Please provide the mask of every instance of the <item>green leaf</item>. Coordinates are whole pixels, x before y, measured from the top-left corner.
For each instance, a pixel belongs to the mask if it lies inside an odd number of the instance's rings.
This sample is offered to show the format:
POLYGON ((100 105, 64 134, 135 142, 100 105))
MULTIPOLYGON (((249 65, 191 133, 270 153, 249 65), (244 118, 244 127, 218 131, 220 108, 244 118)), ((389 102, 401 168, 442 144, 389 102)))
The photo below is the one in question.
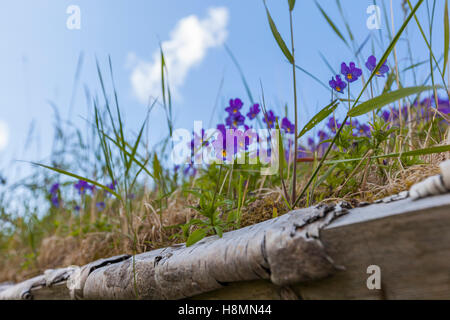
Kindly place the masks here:
POLYGON ((367 113, 375 109, 378 109, 386 105, 408 96, 432 89, 434 88, 431 86, 417 86, 415 87, 410 87, 398 89, 398 90, 386 93, 364 102, 353 108, 348 112, 348 116, 353 117, 362 115, 367 113))
POLYGON ((215 226, 214 229, 217 235, 221 238, 222 238, 223 234, 223 230, 221 226, 215 226))
POLYGON ((342 34, 333 22, 320 5, 316 2, 315 1, 316 5, 321 12, 323 16, 326 20, 330 26, 338 36, 347 46, 347 47, 349 46, 347 42, 342 34))
POLYGON ((227 222, 229 223, 236 222, 238 217, 238 213, 237 210, 234 210, 230 212, 227 217, 227 222))
POLYGON ((192 232, 189 236, 186 243, 186 247, 188 247, 203 239, 206 236, 209 229, 210 228, 200 228, 202 229, 198 229, 192 232))
POLYGON ((445 1, 444 18, 444 57, 443 74, 445 74, 446 68, 448 62, 449 48, 449 36, 450 38, 449 31, 449 23, 448 4, 448 0, 445 1))
POLYGON ((289 6, 289 10, 292 11, 293 11, 295 4, 296 0, 288 0, 289 6))
POLYGON ((158 180, 161 179, 162 179, 162 168, 159 160, 156 153, 154 154, 153 163, 153 169, 154 175, 158 180))
MULTIPOLYGON (((400 153, 392 153, 383 155, 373 156, 369 159, 391 158, 401 157, 414 156, 424 155, 438 153, 446 152, 450 151, 450 145, 441 145, 439 146, 435 146, 427 148, 419 149, 411 151, 400 153)), ((364 158, 353 158, 351 159, 333 160, 325 162, 328 164, 346 163, 347 162, 361 161, 364 158)))
POLYGON ((323 176, 320 177, 317 181, 314 186, 314 190, 315 189, 323 183, 331 174, 334 171, 338 164, 336 163, 328 169, 323 176))
POLYGON ((283 174, 284 169, 286 166, 286 161, 284 155, 284 149, 282 136, 281 131, 277 120, 276 125, 276 127, 278 135, 278 148, 279 166, 279 170, 280 178, 283 179, 284 173, 283 174))
POLYGON ((275 24, 270 14, 266 4, 264 0, 265 9, 266 9, 267 16, 272 33, 276 41, 283 53, 287 59, 291 64, 294 64, 294 59, 291 53, 286 44, 279 33, 275 24))
POLYGON ((429 62, 428 58, 427 60, 424 60, 420 62, 413 64, 403 69, 402 72, 407 71, 411 69, 415 68, 419 66, 429 62))
POLYGON ((300 132, 297 138, 301 138, 302 136, 312 129, 319 123, 331 114, 336 108, 339 105, 339 101, 336 99, 325 107, 314 116, 304 127, 300 132))

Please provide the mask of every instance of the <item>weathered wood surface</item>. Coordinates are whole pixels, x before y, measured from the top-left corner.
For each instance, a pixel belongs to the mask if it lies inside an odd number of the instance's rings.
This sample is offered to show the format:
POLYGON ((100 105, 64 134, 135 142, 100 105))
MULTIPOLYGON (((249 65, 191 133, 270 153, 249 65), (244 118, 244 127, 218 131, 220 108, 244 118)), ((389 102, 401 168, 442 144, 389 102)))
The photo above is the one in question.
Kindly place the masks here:
MULTIPOLYGON (((439 298, 450 299, 450 193, 418 200, 406 199, 381 203, 349 210, 347 214, 345 208, 322 207, 297 210, 283 216, 252 226, 224 234, 223 238, 209 237, 189 248, 182 245, 156 250, 132 257, 122 256, 99 260, 81 268, 55 270, 20 284, 0 287, 0 299, 23 299, 27 298, 44 299, 136 299, 136 289, 141 299, 296 299, 380 299, 439 298), (369 290, 365 284, 370 275, 366 272, 369 265, 378 265, 381 269, 382 290, 369 290)), ((403 199, 407 194, 403 194, 393 199, 403 199)))
POLYGON ((323 230, 321 237, 329 255, 339 264, 345 266, 346 270, 335 274, 330 278, 297 286, 298 292, 304 299, 450 299, 450 193, 414 201, 408 199, 397 202, 368 207, 366 210, 359 208, 352 210, 352 214, 338 219, 323 230), (371 265, 378 265, 381 270, 381 289, 369 290, 366 285, 367 275, 367 267, 371 265))
MULTIPOLYGON (((352 209, 350 213, 337 219, 322 230, 320 238, 331 258, 339 265, 346 268, 324 279, 297 284, 291 287, 300 299, 450 299, 450 193, 414 201, 410 199, 378 204, 352 209), (381 270, 381 289, 369 290, 366 284, 369 275, 366 268, 371 265, 378 265, 381 270)), ((275 286, 269 282, 261 281, 252 281, 244 283, 234 283, 225 288, 197 296, 194 299, 284 299, 279 293, 281 288, 275 286)))
POLYGON ((336 271, 334 263, 327 255, 319 239, 319 230, 328 224, 337 216, 348 211, 340 206, 320 206, 296 211, 284 216, 224 234, 222 238, 215 236, 206 238, 190 247, 182 245, 151 251, 112 265, 93 271, 85 281, 82 299, 135 299, 137 294, 142 299, 182 299, 219 289, 228 283, 261 279, 270 280, 274 285, 284 286, 299 282, 323 278, 336 271))

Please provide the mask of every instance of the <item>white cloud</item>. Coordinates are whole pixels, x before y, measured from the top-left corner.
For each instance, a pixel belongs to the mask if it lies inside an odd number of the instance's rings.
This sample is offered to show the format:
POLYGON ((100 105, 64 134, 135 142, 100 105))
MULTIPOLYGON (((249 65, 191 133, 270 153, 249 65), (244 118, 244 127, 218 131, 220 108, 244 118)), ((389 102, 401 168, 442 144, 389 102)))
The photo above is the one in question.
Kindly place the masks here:
POLYGON ((0 151, 4 149, 8 144, 9 140, 9 131, 8 126, 6 122, 0 120, 0 151))
MULTIPOLYGON (((179 87, 182 86, 190 69, 194 66, 199 64, 204 58, 208 49, 222 45, 227 38, 228 9, 224 7, 209 8, 207 17, 203 19, 199 19, 196 15, 191 15, 181 19, 170 33, 170 39, 161 43, 162 46, 168 71, 171 90, 176 93, 179 87)), ((130 80, 132 85, 135 96, 143 103, 147 103, 150 96, 155 97, 161 96, 161 61, 159 48, 153 53, 152 62, 139 60, 134 53, 130 53, 128 62, 134 65, 130 80)))

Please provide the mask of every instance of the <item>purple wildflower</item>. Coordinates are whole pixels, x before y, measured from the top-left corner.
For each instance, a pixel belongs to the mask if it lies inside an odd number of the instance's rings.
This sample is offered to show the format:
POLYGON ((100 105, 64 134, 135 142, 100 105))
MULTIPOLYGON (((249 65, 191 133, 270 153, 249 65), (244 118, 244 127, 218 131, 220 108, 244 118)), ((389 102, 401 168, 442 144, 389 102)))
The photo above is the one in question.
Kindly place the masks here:
POLYGON ((227 158, 226 145, 224 135, 221 133, 219 133, 216 139, 212 142, 212 146, 214 147, 215 155, 217 159, 225 160, 227 158))
POLYGON ((217 130, 219 130, 222 135, 225 136, 226 134, 226 128, 224 124, 218 124, 217 126, 217 130))
MULTIPOLYGON (((117 181, 115 180, 109 184, 106 185, 106 187, 107 187, 113 191, 115 191, 115 188, 117 184, 117 181)), ((108 191, 106 191, 106 195, 110 195, 112 194, 108 191)))
POLYGON ((267 124, 269 128, 274 128, 276 122, 278 118, 277 118, 272 110, 269 110, 265 116, 264 117, 263 122, 267 124))
POLYGON ((319 130, 318 133, 319 140, 321 141, 329 139, 329 138, 328 134, 324 131, 323 130, 319 130))
POLYGON ((57 208, 59 207, 59 199, 57 195, 52 195, 51 200, 53 206, 57 208))
POLYGON ((341 65, 341 74, 345 77, 346 81, 350 83, 356 81, 362 74, 362 70, 356 67, 355 63, 354 62, 350 62, 349 66, 345 65, 347 64, 343 62, 341 65))
POLYGON ((250 109, 248 113, 247 112, 247 117, 251 120, 255 118, 259 113, 260 112, 260 108, 259 104, 254 104, 250 109))
POLYGON ((109 184, 106 185, 107 187, 113 191, 115 191, 115 188, 117 184, 117 181, 115 180, 109 184))
POLYGON ((326 125, 330 130, 331 132, 336 133, 336 131, 341 125, 334 117, 330 117, 328 120, 327 125, 326 125))
POLYGON ((104 210, 106 205, 105 206, 105 202, 101 201, 103 202, 98 202, 97 201, 96 206, 99 211, 103 211, 104 210))
MULTIPOLYGON (((377 62, 375 56, 371 55, 368 59, 365 65, 372 73, 377 64, 377 62)), ((389 67, 386 65, 386 61, 384 61, 382 65, 375 75, 379 77, 384 77, 384 73, 385 74, 389 71, 389 67)))
POLYGON ((245 117, 238 112, 239 113, 230 114, 226 119, 226 125, 232 128, 236 128, 244 124, 245 118, 245 117))
POLYGON ((295 129, 295 125, 290 122, 287 117, 284 117, 282 120, 281 124, 281 128, 285 130, 286 133, 294 133, 295 129))
POLYGON ((438 111, 444 114, 450 114, 450 104, 448 99, 444 99, 438 98, 438 105, 437 107, 438 111))
POLYGON ((246 139, 244 132, 240 130, 236 130, 235 132, 234 139, 234 152, 236 153, 241 150, 246 150, 248 146, 248 139, 246 139))
POLYGON ((336 75, 336 79, 335 81, 334 76, 329 82, 330 87, 335 90, 335 91, 340 93, 344 93, 344 89, 346 88, 347 84, 343 81, 342 81, 340 76, 338 75, 336 75))
POLYGON ((226 108, 225 109, 230 115, 239 113, 243 105, 243 102, 238 98, 234 99, 230 99, 229 104, 230 105, 226 108))
POLYGON ((370 136, 370 127, 366 124, 360 124, 357 126, 357 130, 360 136, 370 136))
POLYGON ((49 192, 54 195, 58 193, 59 189, 59 185, 60 187, 59 183, 54 183, 51 187, 49 192))
POLYGON ((307 142, 308 146, 309 146, 311 151, 315 151, 316 149, 316 144, 313 138, 312 137, 308 137, 307 142))
POLYGON ((381 115, 385 122, 389 121, 389 120, 391 116, 391 115, 390 111, 386 110, 385 109, 382 113, 382 115, 381 115))
POLYGON ((80 180, 73 186, 79 191, 77 192, 81 195, 84 195, 86 192, 86 190, 90 190, 93 191, 94 189, 94 187, 90 185, 85 181, 84 180, 80 180))

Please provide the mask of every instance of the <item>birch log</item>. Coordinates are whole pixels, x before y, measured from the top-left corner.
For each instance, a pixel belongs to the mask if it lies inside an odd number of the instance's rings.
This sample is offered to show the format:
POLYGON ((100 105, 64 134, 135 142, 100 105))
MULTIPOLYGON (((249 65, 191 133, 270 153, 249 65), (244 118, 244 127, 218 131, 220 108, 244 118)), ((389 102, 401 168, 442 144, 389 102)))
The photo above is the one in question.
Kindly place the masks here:
POLYGON ((350 209, 344 204, 333 206, 321 206, 293 211, 278 218, 224 234, 223 238, 209 237, 190 247, 183 244, 156 250, 130 257, 125 255, 98 260, 80 268, 74 267, 47 271, 42 275, 17 284, 0 284, 0 299, 136 299, 179 299, 186 298, 221 299, 292 299, 298 297, 305 299, 368 299, 450 298, 450 200, 450 193, 416 200, 408 197, 408 191, 381 200, 376 204, 350 209), (379 265, 382 273, 382 290, 370 290, 366 285, 368 275, 366 270, 369 265, 379 265))
POLYGON ((206 238, 190 247, 179 245, 144 253, 115 264, 94 270, 87 278, 84 284, 83 299, 166 299, 182 299, 221 288, 229 282, 245 281, 260 279, 270 279, 272 283, 281 286, 325 277, 337 270, 331 258, 327 255, 319 238, 319 230, 331 222, 334 218, 347 212, 343 205, 322 206, 294 211, 284 216, 224 234, 222 238, 215 236, 206 238))

